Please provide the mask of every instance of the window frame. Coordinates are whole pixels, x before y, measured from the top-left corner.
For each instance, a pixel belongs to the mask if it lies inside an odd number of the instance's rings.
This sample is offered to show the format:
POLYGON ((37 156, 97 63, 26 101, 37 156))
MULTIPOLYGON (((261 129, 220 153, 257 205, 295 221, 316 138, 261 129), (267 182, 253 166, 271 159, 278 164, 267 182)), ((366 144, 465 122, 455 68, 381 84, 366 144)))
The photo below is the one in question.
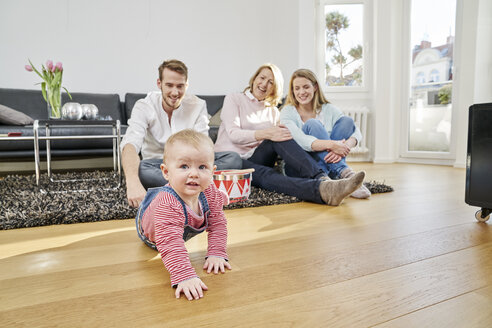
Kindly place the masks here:
POLYGON ((372 57, 370 45, 370 41, 372 36, 372 0, 317 0, 316 27, 316 41, 317 47, 316 51, 317 57, 317 75, 320 81, 323 81, 323 88, 325 93, 329 93, 332 98, 333 94, 350 92, 351 93, 365 93, 370 91, 372 86, 372 57), (325 84, 326 78, 325 61, 326 43, 325 20, 324 10, 326 5, 349 5, 352 4, 361 4, 363 7, 363 33, 362 37, 363 59, 363 73, 361 86, 329 86, 325 84))
MULTIPOLYGON (((411 96, 411 83, 412 85, 411 74, 412 70, 411 53, 413 45, 411 43, 411 10, 412 0, 403 0, 403 11, 402 22, 403 26, 402 49, 402 81, 409 81, 401 83, 401 93, 402 95, 400 108, 402 113, 400 131, 399 162, 418 163, 445 165, 453 165, 456 159, 456 138, 457 130, 456 119, 458 116, 458 105, 456 88, 458 84, 458 79, 455 75, 452 80, 453 89, 452 90, 452 109, 451 132, 450 138, 449 151, 433 151, 409 150, 409 135, 410 129, 409 127, 410 121, 409 100, 411 96)), ((459 31, 459 5, 461 0, 454 0, 456 4, 455 29, 455 39, 459 31)), ((455 61, 455 69, 459 66, 455 61)), ((453 51, 456 51, 456 46, 453 51)))

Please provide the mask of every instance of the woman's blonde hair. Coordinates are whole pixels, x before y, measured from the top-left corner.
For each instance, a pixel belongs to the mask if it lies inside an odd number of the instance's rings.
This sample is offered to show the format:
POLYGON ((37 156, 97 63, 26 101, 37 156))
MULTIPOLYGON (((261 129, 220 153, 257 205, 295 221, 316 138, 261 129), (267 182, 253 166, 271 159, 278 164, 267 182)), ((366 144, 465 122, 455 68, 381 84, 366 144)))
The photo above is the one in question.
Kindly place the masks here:
POLYGON ((287 98, 285 105, 293 105, 298 108, 299 103, 296 99, 294 93, 294 88, 293 83, 294 79, 299 78, 305 78, 309 80, 313 85, 316 89, 314 93, 313 100, 312 99, 313 107, 313 111, 317 113, 320 111, 323 104, 329 103, 329 101, 325 98, 315 74, 309 69, 297 69, 292 75, 290 80, 288 93, 287 98))
POLYGON ((277 106, 281 101, 283 93, 283 76, 279 68, 275 65, 271 63, 265 63, 257 69, 257 70, 250 79, 248 87, 246 87, 244 91, 248 90, 253 90, 253 83, 256 78, 259 74, 264 68, 268 68, 272 73, 274 78, 273 85, 273 89, 271 94, 266 96, 265 101, 269 103, 269 104, 273 106, 277 106))

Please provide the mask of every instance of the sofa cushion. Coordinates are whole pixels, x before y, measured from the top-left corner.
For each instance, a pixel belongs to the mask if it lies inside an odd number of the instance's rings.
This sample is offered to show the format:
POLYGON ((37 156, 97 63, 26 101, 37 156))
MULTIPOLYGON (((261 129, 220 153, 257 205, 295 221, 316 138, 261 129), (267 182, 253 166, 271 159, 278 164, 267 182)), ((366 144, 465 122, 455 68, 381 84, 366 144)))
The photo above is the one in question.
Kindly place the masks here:
POLYGON ((13 109, 7 106, 0 104, 0 123, 2 123, 6 125, 25 125, 32 124, 34 120, 29 116, 23 113, 13 109))
POLYGON ((146 93, 126 93, 125 96, 124 111, 126 116, 126 120, 130 119, 131 117, 131 113, 134 106, 137 101, 146 97, 146 93))
POLYGON ((206 101, 207 106, 207 110, 209 114, 209 115, 213 116, 221 109, 222 109, 225 96, 223 95, 211 95, 213 96, 205 95, 198 95, 196 96, 206 101))
POLYGON ((215 144, 218 134, 218 132, 221 121, 220 115, 222 109, 225 96, 223 95, 214 95, 212 96, 196 95, 207 102, 207 109, 210 116, 209 128, 209 136, 215 144))
POLYGON ((0 104, 13 108, 29 116, 34 119, 47 119, 48 115, 47 106, 46 102, 43 97, 41 90, 10 89, 4 88, 0 88, 0 104))
POLYGON ((210 127, 214 126, 219 127, 221 123, 221 119, 220 117, 222 108, 220 110, 210 117, 209 127, 210 125, 210 127))

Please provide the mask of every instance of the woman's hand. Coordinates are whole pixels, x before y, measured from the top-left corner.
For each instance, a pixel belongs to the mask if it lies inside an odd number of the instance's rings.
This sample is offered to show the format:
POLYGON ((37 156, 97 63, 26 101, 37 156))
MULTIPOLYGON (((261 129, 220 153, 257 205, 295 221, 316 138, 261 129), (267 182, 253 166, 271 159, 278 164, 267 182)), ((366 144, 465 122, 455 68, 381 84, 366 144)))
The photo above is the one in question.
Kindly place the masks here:
POLYGON ((292 139, 292 136, 288 128, 283 125, 280 125, 270 128, 271 132, 272 130, 272 134, 269 139, 276 142, 286 141, 292 139))
POLYGON ((341 140, 331 140, 331 145, 330 145, 328 150, 329 150, 337 155, 341 156, 343 158, 347 156, 350 152, 350 147, 345 143, 345 139, 341 140))
POLYGON ((262 130, 258 130, 255 132, 255 136, 257 140, 265 140, 267 139, 272 141, 279 142, 288 140, 292 139, 292 136, 288 128, 283 125, 278 125, 280 126, 274 126, 270 128, 262 130))
POLYGON ((324 161, 327 163, 338 163, 342 158, 342 157, 332 152, 330 152, 324 157, 324 161))

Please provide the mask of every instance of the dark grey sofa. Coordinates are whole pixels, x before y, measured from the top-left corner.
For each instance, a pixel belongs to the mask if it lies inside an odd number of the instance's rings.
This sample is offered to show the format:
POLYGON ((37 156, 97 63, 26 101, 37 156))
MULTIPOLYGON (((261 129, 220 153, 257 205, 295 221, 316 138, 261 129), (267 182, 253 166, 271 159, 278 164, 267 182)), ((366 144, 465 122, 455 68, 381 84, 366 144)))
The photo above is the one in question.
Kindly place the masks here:
MULTIPOLYGON (((73 93, 71 101, 66 94, 62 95, 62 104, 70 101, 81 103, 95 104, 98 108, 101 116, 109 116, 120 121, 122 125, 122 134, 126 132, 128 118, 131 116, 131 112, 136 101, 147 96, 142 93, 127 93, 122 103, 118 94, 73 93)), ((4 105, 28 115, 34 119, 47 119, 47 106, 41 92, 37 90, 12 89, 0 88, 0 104, 4 105)), ((53 157, 89 156, 111 156, 113 151, 111 139, 97 139, 89 140, 55 140, 51 142, 51 152, 53 157)), ((21 141, 0 141, 0 159, 34 158, 33 140, 21 141)), ((79 135, 83 134, 92 135, 108 135, 113 133, 110 127, 75 127, 70 129, 52 127, 52 135, 79 135)), ((221 95, 215 96, 201 96, 207 103, 207 109, 211 117, 217 115, 222 106, 225 96, 221 95)), ((4 125, 0 122, 0 134, 6 134, 10 132, 21 132, 23 136, 33 136, 32 125, 23 126, 15 125, 4 125)), ((215 142, 218 130, 218 124, 211 124, 209 134, 215 142)), ((40 153, 43 158, 46 154, 45 142, 40 141, 40 153)), ((42 127, 39 132, 42 137, 46 133, 42 127)))
MULTIPOLYGON (((35 120, 47 119, 48 115, 47 110, 47 105, 42 95, 41 91, 34 90, 12 89, 0 88, 0 104, 4 105, 28 115, 35 120)), ((53 157, 99 155, 112 155, 112 139, 77 140, 55 140, 51 142, 52 151, 51 152, 53 157)), ((65 93, 62 97, 62 103, 70 101, 81 103, 87 103, 94 104, 98 107, 100 115, 105 116, 110 116, 114 119, 126 124, 126 119, 123 112, 121 103, 118 94, 72 93, 72 100, 71 101, 65 93)), ((23 158, 29 157, 33 159, 34 153, 33 141, 27 140, 23 141, 0 141, 0 159, 23 158)), ((111 127, 89 127, 59 128, 53 127, 51 135, 108 135, 113 133, 111 127)), ((21 132, 23 136, 33 136, 33 131, 32 125, 23 126, 15 125, 4 125, 0 122, 0 134, 6 134, 10 132, 21 132)), ((41 156, 45 156, 45 141, 40 142, 41 156)), ((40 128, 39 133, 41 136, 45 135, 45 128, 40 128)), ((126 131, 126 126, 122 126, 122 134, 126 131)))

